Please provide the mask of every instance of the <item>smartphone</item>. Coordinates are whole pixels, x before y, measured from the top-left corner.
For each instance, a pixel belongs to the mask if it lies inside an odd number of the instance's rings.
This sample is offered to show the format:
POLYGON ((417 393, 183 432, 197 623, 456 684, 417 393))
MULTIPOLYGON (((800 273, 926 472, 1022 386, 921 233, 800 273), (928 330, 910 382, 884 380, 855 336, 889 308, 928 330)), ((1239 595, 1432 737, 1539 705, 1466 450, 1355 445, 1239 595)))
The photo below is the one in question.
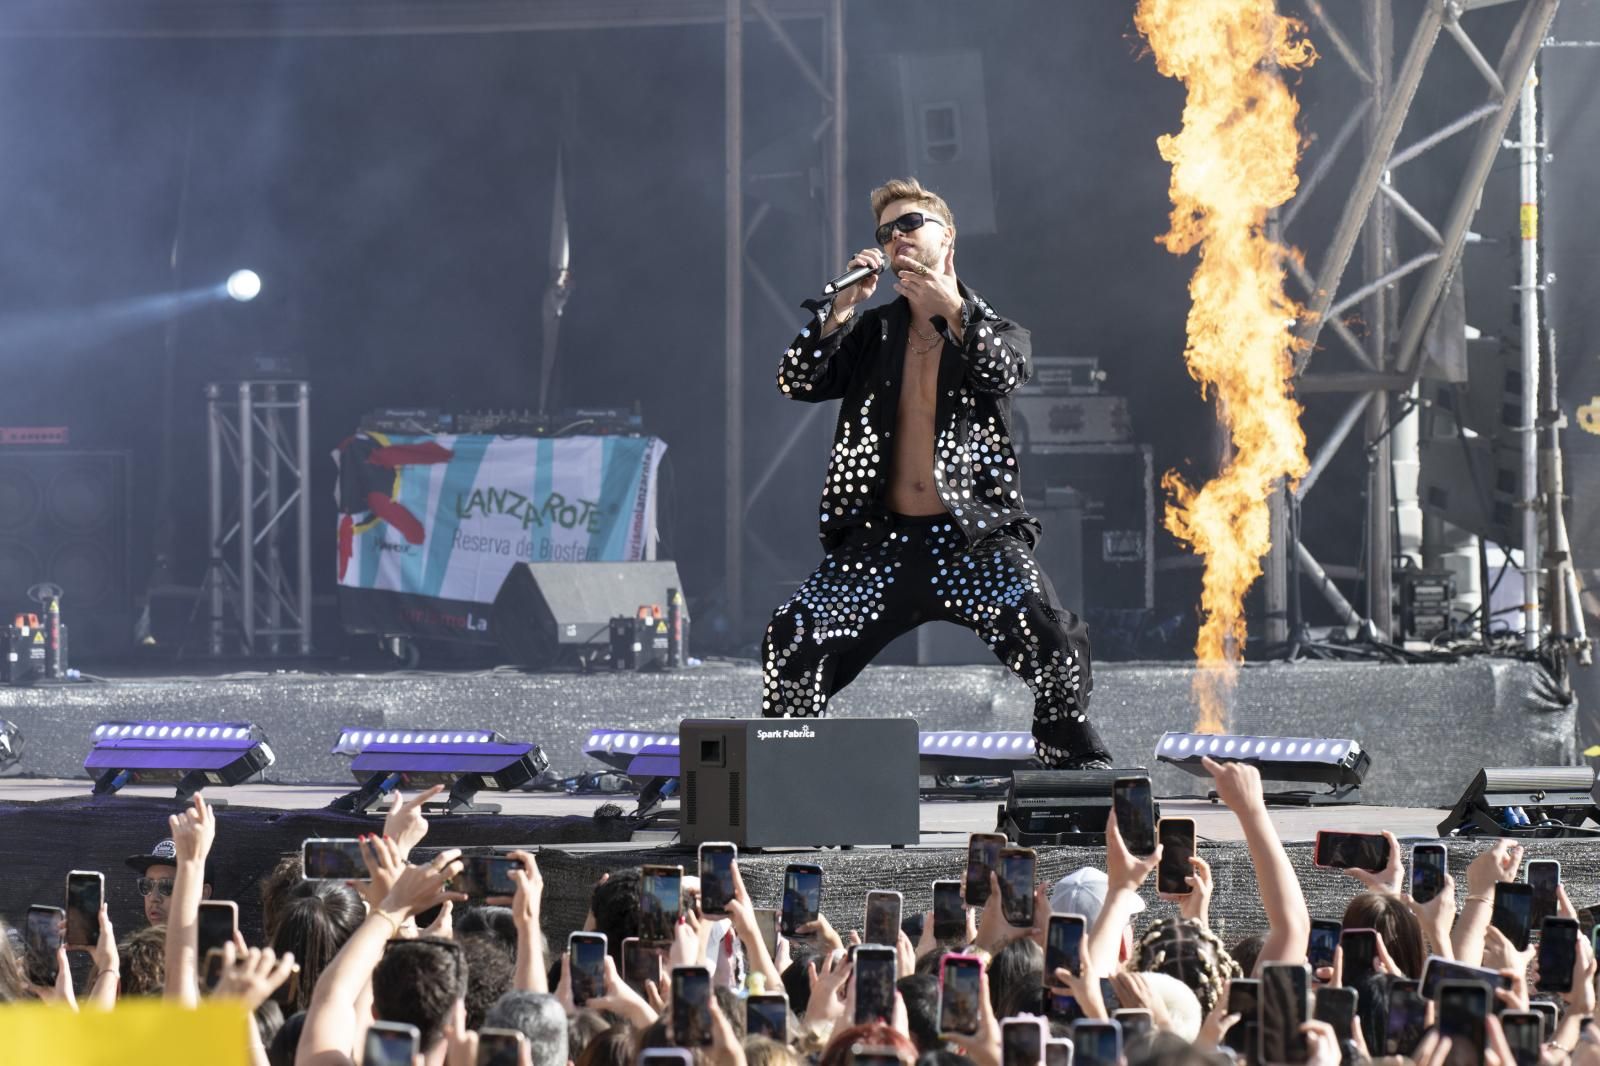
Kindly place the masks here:
POLYGON ((1378 956, 1378 935, 1376 929, 1364 928, 1343 929, 1340 935, 1340 946, 1343 955, 1342 976, 1347 983, 1355 977, 1365 977, 1375 972, 1378 956))
POLYGON ((1328 919, 1312 919, 1308 946, 1308 964, 1315 970, 1320 967, 1333 967, 1335 950, 1339 945, 1343 929, 1340 921, 1328 919))
POLYGON ((710 1046, 713 1040, 711 1008, 712 991, 710 970, 697 966, 679 966, 672 969, 671 1019, 673 1039, 676 1046, 689 1048, 710 1046))
POLYGON ((302 879, 311 881, 326 880, 343 882, 352 881, 370 881, 370 875, 361 854, 359 840, 352 838, 309 838, 302 841, 302 879))
POLYGON ((1154 854, 1157 846, 1155 810, 1149 777, 1132 778, 1120 778, 1114 781, 1112 790, 1113 810, 1115 814, 1119 833, 1129 853, 1138 856, 1148 856, 1154 854))
POLYGON ((1418 981, 1396 978, 1389 983, 1383 1042, 1386 1054, 1410 1057, 1421 1039, 1427 1026, 1427 999, 1420 993, 1418 981))
POLYGON ((1314 849, 1314 864, 1319 867, 1339 869, 1360 869, 1377 872, 1386 868, 1390 860, 1390 845, 1383 835, 1320 830, 1317 834, 1314 849))
POLYGON ((980 1020, 980 993, 983 962, 977 956, 961 954, 947 954, 941 959, 939 1013, 939 1031, 943 1034, 975 1035, 978 1031, 980 1020))
POLYGON ((857 1044, 850 1049, 850 1061, 856 1066, 901 1066, 902 1061, 898 1050, 895 1046, 857 1044))
POLYGON ((1027 1018, 1013 1017, 1004 1020, 1001 1025, 1001 1066, 1043 1066, 1044 1062, 1047 1031, 1044 1019, 1032 1017, 1027 1018))
POLYGON ((1538 951, 1539 975, 1537 990, 1558 993, 1567 993, 1572 990, 1574 973, 1577 963, 1577 944, 1579 933, 1579 922, 1575 919, 1552 916, 1544 919, 1538 951))
POLYGON ((989 874, 999 872, 999 852, 1010 843, 1003 834, 978 834, 969 835, 968 855, 965 876, 965 904, 971 907, 981 907, 988 901, 990 893, 989 874))
POLYGON ((233 942, 237 933, 238 911, 237 904, 232 901, 204 901, 199 904, 197 932, 197 952, 202 959, 207 952, 233 942))
POLYGON ((601 932, 571 932, 568 942, 568 952, 569 982, 574 1006, 581 1008, 590 1000, 605 995, 605 963, 608 949, 607 936, 601 932))
POLYGON ((1561 870, 1559 861, 1543 859, 1529 861, 1526 865, 1526 880, 1532 889, 1532 902, 1530 910, 1530 929, 1542 930, 1544 920, 1557 914, 1559 907, 1558 890, 1561 883, 1561 870))
POLYGON ((65 943, 69 950, 88 950, 98 946, 100 934, 99 913, 104 900, 104 875, 98 872, 73 870, 68 874, 66 883, 65 930, 65 943))
POLYGON ((1045 1044, 1044 1066, 1073 1066, 1074 1054, 1074 1046, 1071 1039, 1049 1039, 1045 1044))
POLYGON ((1282 1066, 1308 1062, 1310 1051, 1308 1040, 1302 1028, 1311 1016, 1310 985, 1311 979, 1310 968, 1304 965, 1268 964, 1261 967, 1260 1034, 1260 1061, 1266 1066, 1282 1066))
POLYGON ((484 1028, 479 1030, 479 1046, 475 1066, 520 1066, 523 1047, 527 1044, 527 1037, 518 1030, 495 1028, 484 1028))
POLYGON ((221 981, 224 971, 225 958, 223 948, 213 948, 205 954, 200 970, 200 987, 202 992, 208 994, 214 991, 221 981))
POLYGON ((1162 856, 1158 868, 1158 891, 1163 894, 1185 895, 1194 890, 1187 880, 1194 872, 1189 860, 1195 855, 1196 843, 1195 821, 1191 818, 1161 818, 1157 827, 1162 856))
POLYGON ((1515 1062, 1515 1066, 1538 1066, 1544 1038, 1544 1016, 1532 1010, 1524 1012, 1520 1011, 1506 1011, 1500 1015, 1500 1025, 1515 1062))
POLYGON ((1474 981, 1487 984, 1492 988, 1511 988, 1511 979, 1494 970, 1469 965, 1435 956, 1429 956, 1425 961, 1422 973, 1420 992, 1425 999, 1434 1000, 1438 998, 1440 987, 1444 981, 1474 981))
POLYGON ((1154 1031, 1153 1013, 1147 1008, 1122 1008, 1116 1010, 1113 1016, 1121 1024, 1124 1043, 1133 1043, 1154 1031))
POLYGON ((470 902, 479 903, 494 897, 513 897, 516 892, 516 883, 511 877, 512 871, 523 869, 520 860, 500 855, 470 855, 461 857, 462 869, 451 881, 450 889, 466 894, 470 902))
POLYGON ((1436 898, 1443 889, 1447 868, 1447 852, 1445 844, 1418 844, 1412 848, 1411 895, 1417 903, 1426 903, 1436 898))
POLYGON ((1514 882, 1499 882, 1495 885, 1493 906, 1491 914, 1491 925, 1503 933, 1518 951, 1526 950, 1530 941, 1533 888, 1530 884, 1514 882))
POLYGON ((1225 1033, 1224 1044, 1251 1063, 1255 1062, 1259 1047, 1261 980, 1248 978, 1235 978, 1228 981, 1226 1013, 1240 1015, 1240 1020, 1225 1033))
POLYGON ((1553 1002, 1542 1000, 1532 1000, 1530 1004, 1530 1011, 1539 1014, 1544 1023, 1543 1036, 1541 1043, 1553 1038, 1559 1024, 1559 1006, 1553 1002))
POLYGON ((734 869, 737 856, 737 845, 730 842, 707 842, 699 846, 699 875, 701 886, 701 908, 703 915, 720 916, 727 914, 727 906, 734 898, 734 869))
POLYGON ((660 982, 665 974, 664 964, 665 950, 659 946, 643 944, 637 936, 623 939, 621 947, 622 978, 642 994, 646 982, 660 982))
POLYGON ((754 918, 770 957, 776 960, 778 953, 779 921, 779 910, 774 908, 753 908, 754 918))
POLYGON ((28 979, 32 984, 52 988, 59 977, 59 963, 58 952, 63 943, 65 913, 62 908, 34 905, 29 908, 26 920, 25 943, 28 979))
POLYGON ((692 1052, 681 1048, 645 1048, 640 1050, 637 1062, 641 1066, 693 1066, 694 1060, 692 1052))
POLYGON ((1036 884, 1036 854, 1032 848, 1006 847, 1000 851, 999 883, 1001 892, 1002 915, 1011 926, 1020 928, 1032 926, 1034 919, 1034 896, 1036 884))
POLYGON ((640 910, 640 939, 647 943, 669 944, 674 936, 676 926, 682 914, 682 866, 647 865, 642 867, 639 894, 640 910))
POLYGON ((897 958, 896 948, 884 945, 863 943, 856 948, 851 976, 855 994, 855 1015, 854 1024, 889 1023, 894 1020, 897 958))
POLYGON ((884 945, 893 948, 897 947, 901 929, 902 896, 898 891, 875 890, 867 892, 863 924, 863 939, 866 944, 884 945))
POLYGON ((1314 1019, 1329 1025, 1340 1042, 1353 1040, 1359 992, 1354 988, 1325 985, 1316 989, 1314 996, 1314 1019))
POLYGON ((1485 1020, 1490 1011, 1493 998, 1489 987, 1479 982, 1446 981, 1441 985, 1438 1009, 1438 1028, 1441 1036, 1451 1039, 1451 1047, 1446 1060, 1447 1066, 1480 1066, 1485 1060, 1486 1035, 1485 1020))
POLYGON ((1056 969, 1064 969, 1076 976, 1081 976, 1081 945, 1086 932, 1087 919, 1083 916, 1074 914, 1052 914, 1048 921, 1043 979, 1045 987, 1056 986, 1055 973, 1056 969))
POLYGON ((746 999, 746 1031, 748 1036, 766 1036, 785 1045, 788 1041, 789 1004, 786 995, 779 993, 750 994, 746 999))
POLYGON ((967 928, 965 905, 961 892, 961 882, 954 880, 933 881, 932 889, 933 911, 933 937, 939 942, 965 941, 967 928))
POLYGON ((817 920, 820 915, 820 905, 822 890, 822 869, 819 865, 794 863, 786 866, 784 890, 781 911, 781 933, 790 939, 802 935, 798 931, 801 927, 817 920))
POLYGON ((1073 1023, 1072 1032, 1075 1066, 1118 1066, 1122 1061, 1122 1035, 1119 1023, 1114 1020, 1099 1020, 1081 1019, 1073 1023))
POLYGON ((371 1024, 367 1031, 362 1059, 363 1066, 411 1066, 419 1050, 420 1034, 418 1028, 408 1024, 377 1021, 371 1024))

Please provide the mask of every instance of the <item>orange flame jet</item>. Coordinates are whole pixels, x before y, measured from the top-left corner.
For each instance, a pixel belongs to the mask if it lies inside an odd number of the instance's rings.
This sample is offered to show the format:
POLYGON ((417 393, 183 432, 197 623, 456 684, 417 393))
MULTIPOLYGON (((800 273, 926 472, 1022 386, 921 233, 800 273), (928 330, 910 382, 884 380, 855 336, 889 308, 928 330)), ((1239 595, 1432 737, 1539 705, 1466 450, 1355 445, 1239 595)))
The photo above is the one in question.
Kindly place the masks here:
POLYGON ((1280 69, 1302 69, 1317 58, 1300 22, 1277 15, 1275 0, 1140 0, 1135 17, 1163 75, 1181 80, 1188 89, 1181 131, 1158 139, 1160 155, 1172 166, 1170 231, 1157 240, 1176 256, 1198 249, 1200 259, 1191 280, 1185 361, 1231 435, 1231 452, 1217 476, 1196 490, 1174 471, 1162 479, 1169 496, 1164 526, 1205 560, 1195 693, 1202 733, 1225 730, 1246 633, 1243 600, 1270 546, 1268 497, 1285 480, 1295 481, 1308 470, 1299 405, 1292 396, 1293 325, 1304 310, 1284 293, 1283 247, 1267 237, 1268 213, 1295 195, 1301 142, 1295 126, 1299 106, 1280 76, 1280 69))

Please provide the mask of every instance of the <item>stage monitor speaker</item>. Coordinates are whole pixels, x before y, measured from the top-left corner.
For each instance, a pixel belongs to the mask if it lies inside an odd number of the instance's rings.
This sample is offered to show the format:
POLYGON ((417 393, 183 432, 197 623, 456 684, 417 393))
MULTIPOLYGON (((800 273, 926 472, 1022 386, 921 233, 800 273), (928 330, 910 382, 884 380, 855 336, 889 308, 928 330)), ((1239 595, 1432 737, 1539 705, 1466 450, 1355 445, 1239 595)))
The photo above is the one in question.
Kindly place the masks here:
POLYGON ((897 56, 905 139, 907 171, 917 175, 924 186, 942 196, 956 215, 959 233, 970 235, 995 233, 996 224, 982 52, 977 48, 933 53, 908 53, 897 56))
POLYGON ((123 452, 42 451, 16 450, 0 452, 0 617, 8 621, 16 612, 39 612, 39 605, 27 597, 31 587, 50 583, 61 589, 62 618, 68 630, 73 664, 93 666, 94 656, 119 653, 133 645, 129 547, 129 457, 123 452))
POLYGON ((1581 836, 1592 839, 1600 830, 1590 827, 1581 828, 1587 820, 1600 824, 1600 812, 1593 795, 1597 785, 1594 768, 1582 765, 1538 767, 1493 767, 1481 769, 1446 818, 1437 826, 1438 837, 1483 835, 1545 837, 1581 836))
POLYGON ((1520 514, 1517 507, 1520 453, 1483 437, 1471 438, 1443 437, 1421 441, 1419 491, 1424 511, 1442 518, 1456 526, 1502 545, 1520 544, 1520 514))
POLYGON ((684 720, 680 725, 681 844, 693 846, 708 841, 731 841, 743 848, 915 844, 920 841, 918 725, 914 719, 763 718, 684 720))
MULTIPOLYGON (((609 651, 612 618, 623 615, 634 616, 643 605, 659 606, 664 618, 667 614, 669 589, 683 590, 676 566, 672 561, 637 562, 524 563, 511 568, 492 606, 492 628, 502 649, 514 664, 537 668, 576 662, 609 651)), ((686 634, 689 627, 686 605, 681 619, 686 634)), ((687 659, 687 638, 681 655, 687 659)))
POLYGON ((1081 570, 1083 586, 1079 604, 1071 601, 1061 581, 1051 574, 1065 605, 1082 616, 1097 610, 1147 610, 1154 607, 1156 510, 1153 452, 1149 444, 1101 444, 1055 445, 1031 445, 1021 458, 1025 499, 1049 502, 1051 493, 1071 487, 1081 499, 1081 570))
POLYGON ((1149 770, 1143 767, 1096 770, 1038 770, 1014 771, 1006 804, 1001 809, 996 831, 1005 834, 1012 843, 1023 845, 1066 844, 1104 844, 1106 825, 1111 810, 1113 784, 1120 778, 1149 778, 1149 770))

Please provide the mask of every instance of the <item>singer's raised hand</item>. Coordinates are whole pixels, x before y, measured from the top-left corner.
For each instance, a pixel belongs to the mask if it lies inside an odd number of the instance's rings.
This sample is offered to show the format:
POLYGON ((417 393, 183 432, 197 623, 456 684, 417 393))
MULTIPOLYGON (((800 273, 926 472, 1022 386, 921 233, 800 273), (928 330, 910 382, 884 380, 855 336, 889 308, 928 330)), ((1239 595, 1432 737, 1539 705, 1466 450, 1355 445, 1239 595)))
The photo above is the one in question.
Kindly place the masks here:
POLYGON ((865 266, 874 272, 858 282, 839 291, 834 298, 834 310, 836 315, 841 316, 872 296, 877 286, 879 274, 884 264, 884 254, 880 248, 864 248, 847 263, 846 271, 865 266))

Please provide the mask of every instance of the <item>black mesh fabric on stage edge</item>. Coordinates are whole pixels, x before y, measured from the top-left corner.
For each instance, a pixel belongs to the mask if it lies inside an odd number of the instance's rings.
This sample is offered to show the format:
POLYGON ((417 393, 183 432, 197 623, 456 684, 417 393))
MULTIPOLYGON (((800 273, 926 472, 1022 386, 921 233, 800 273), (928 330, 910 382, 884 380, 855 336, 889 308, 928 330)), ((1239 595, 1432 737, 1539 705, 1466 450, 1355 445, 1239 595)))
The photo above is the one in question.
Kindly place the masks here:
MULTIPOLYGON (((129 856, 148 853, 156 842, 169 836, 168 818, 176 806, 173 801, 121 796, 95 800, 87 798, 0 806, 0 841, 4 841, 5 862, 0 867, 0 917, 19 928, 30 904, 61 906, 69 869, 101 870, 106 876, 107 903, 119 939, 145 925, 136 885, 137 874, 125 864, 129 856)), ((284 854, 298 852, 302 840, 311 837, 351 837, 380 830, 380 819, 316 810, 285 811, 250 807, 219 808, 217 836, 208 867, 216 899, 232 899, 239 904, 241 930, 253 944, 261 941, 260 883, 284 854)), ((586 817, 470 816, 432 818, 424 848, 512 845, 533 846, 627 840, 629 835, 614 822, 604 823, 586 817)))

